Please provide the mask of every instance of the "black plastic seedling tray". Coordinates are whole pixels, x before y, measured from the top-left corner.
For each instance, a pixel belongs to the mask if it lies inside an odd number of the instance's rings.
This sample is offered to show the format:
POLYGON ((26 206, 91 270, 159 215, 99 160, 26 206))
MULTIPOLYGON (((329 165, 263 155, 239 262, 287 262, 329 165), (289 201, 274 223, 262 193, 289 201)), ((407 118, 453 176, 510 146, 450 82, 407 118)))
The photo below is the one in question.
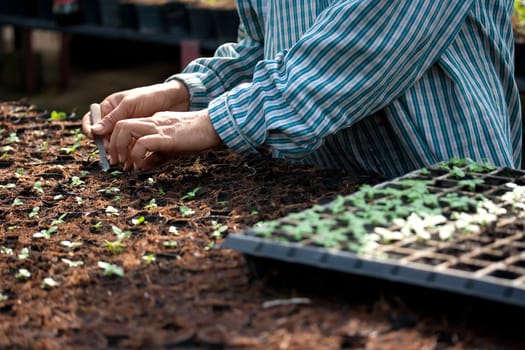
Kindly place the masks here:
MULTIPOLYGON (((365 188, 351 195, 339 198, 328 204, 308 209, 303 212, 290 214, 283 218, 256 226, 245 231, 229 235, 221 247, 239 251, 254 259, 276 261, 311 266, 322 269, 370 277, 467 295, 518 306, 525 307, 525 212, 519 201, 525 201, 525 195, 520 192, 525 183, 525 172, 506 168, 496 168, 485 164, 480 166, 472 161, 456 159, 414 172, 393 180, 365 188), (420 186, 408 187, 414 180, 425 185, 424 196, 437 199, 429 206, 440 210, 443 221, 427 229, 428 237, 414 234, 387 240, 381 239, 370 247, 366 237, 376 236, 377 227, 394 231, 399 228, 399 222, 393 223, 392 217, 404 212, 395 208, 397 214, 386 212, 381 224, 364 224, 367 234, 356 240, 354 233, 341 234, 336 232, 343 222, 343 226, 352 226, 343 218, 350 213, 359 214, 369 208, 377 207, 390 200, 388 189, 404 188, 411 197, 418 198, 417 192, 422 191, 420 186), (458 220, 458 214, 476 215, 481 202, 488 201, 505 210, 496 214, 496 219, 478 224, 478 230, 464 228, 462 221, 458 220), (448 237, 437 233, 446 225, 454 225, 454 230, 448 237), (313 212, 317 214, 318 220, 305 221, 313 212), (364 198, 367 202, 360 207, 356 204, 364 198), (509 202, 510 192, 514 193, 515 201, 509 202)), ((400 198, 410 204, 403 194, 400 198)))

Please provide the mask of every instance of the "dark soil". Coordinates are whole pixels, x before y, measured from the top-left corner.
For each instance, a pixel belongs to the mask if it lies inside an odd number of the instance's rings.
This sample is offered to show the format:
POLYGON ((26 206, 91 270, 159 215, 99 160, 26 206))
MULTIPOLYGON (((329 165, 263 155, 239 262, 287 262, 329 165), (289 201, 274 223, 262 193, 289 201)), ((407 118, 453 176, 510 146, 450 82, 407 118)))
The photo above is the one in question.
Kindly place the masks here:
POLYGON ((377 178, 354 178, 345 172, 321 170, 263 158, 242 158, 223 148, 196 156, 184 156, 155 173, 104 173, 100 169, 94 143, 78 135, 80 120, 73 117, 57 121, 50 120, 47 112, 22 102, 7 102, 0 105, 0 300, 0 349, 421 349, 496 349, 525 348, 521 325, 524 310, 511 307, 408 286, 261 260, 247 259, 242 254, 219 248, 224 236, 249 228, 259 221, 277 218, 329 200, 338 194, 351 194, 363 183, 377 183, 377 178), (117 241, 114 227, 131 232, 120 252, 111 252, 106 243, 117 241), (101 260, 124 268, 124 276, 107 276, 98 264, 101 260), (82 246, 72 249, 62 245, 61 241, 82 242, 82 246), (20 269, 27 269, 32 275, 25 279, 15 277, 20 269), (57 284, 54 288, 42 284, 50 276, 57 284), (36 232, 49 232, 49 239, 33 237, 36 232), (67 260, 84 263, 77 267, 68 267, 67 260), (215 232, 221 225, 228 228, 219 235, 215 232), (145 222, 138 224, 133 220, 144 216, 145 222), (195 212, 183 215, 184 206, 195 212), (28 247, 28 257, 18 256, 28 247), (118 209, 118 214, 110 215, 111 207, 118 209), (196 189, 194 198, 188 194, 196 189))

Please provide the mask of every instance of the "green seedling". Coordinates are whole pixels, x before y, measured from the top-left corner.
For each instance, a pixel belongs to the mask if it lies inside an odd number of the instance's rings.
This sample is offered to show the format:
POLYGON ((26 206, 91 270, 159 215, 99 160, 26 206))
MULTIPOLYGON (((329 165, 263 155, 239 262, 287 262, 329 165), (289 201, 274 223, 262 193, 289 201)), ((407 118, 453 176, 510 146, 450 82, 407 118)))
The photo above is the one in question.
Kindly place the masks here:
POLYGON ((53 120, 63 120, 67 118, 67 114, 64 112, 60 112, 53 110, 50 114, 50 119, 53 120))
POLYGON ((72 261, 68 259, 64 258, 62 258, 61 261, 67 264, 68 268, 74 268, 82 266, 84 264, 83 261, 72 261))
POLYGON ((5 246, 1 246, 0 249, 0 254, 5 255, 6 255, 10 256, 14 254, 13 250, 10 248, 5 246))
POLYGON ((9 183, 5 185, 0 185, 0 189, 12 189, 16 188, 16 184, 10 183, 9 183))
POLYGON ((41 288, 44 289, 54 288, 59 286, 59 283, 54 280, 54 279, 50 277, 45 277, 41 284, 41 288))
POLYGON ((105 242, 106 248, 108 251, 109 252, 115 255, 116 255, 122 252, 126 246, 126 245, 119 240, 115 241, 107 241, 105 242))
POLYGON ((20 198, 16 197, 13 201, 11 205, 11 206, 15 207, 16 206, 23 206, 24 204, 22 200, 20 198))
POLYGON ((29 258, 29 249, 26 247, 23 247, 18 255, 18 259, 20 260, 24 260, 29 258))
POLYGON ((31 275, 30 271, 24 268, 20 268, 15 275, 15 278, 19 280, 26 280, 30 278, 31 276, 31 275))
POLYGON ((36 181, 38 182, 35 182, 32 188, 37 192, 40 193, 44 193, 44 191, 42 187, 42 183, 40 181, 36 181))
POLYGON ((16 133, 11 133, 6 139, 6 143, 9 144, 18 143, 20 140, 16 133))
POLYGON ((143 260, 148 264, 150 264, 156 261, 156 259, 155 254, 151 253, 149 254, 145 254, 147 255, 142 256, 142 260, 143 260))
POLYGON ((156 203, 156 202, 155 198, 152 198, 149 202, 144 208, 146 210, 150 210, 154 208, 156 208, 159 206, 156 203))
POLYGON ((178 230, 176 226, 170 226, 168 230, 169 233, 173 235, 179 235, 179 234, 178 230))
POLYGON ((79 143, 74 143, 74 144, 68 147, 64 147, 60 148, 60 151, 63 153, 68 154, 72 154, 76 152, 79 147, 81 147, 81 144, 79 143))
POLYGON ((71 179, 71 186, 74 187, 78 187, 86 183, 82 180, 77 176, 73 176, 71 179))
POLYGON ((192 209, 186 206, 182 205, 183 206, 179 206, 179 210, 184 217, 190 216, 196 213, 195 212, 193 209, 192 209))
POLYGON ((119 241, 123 241, 123 240, 128 238, 131 236, 132 232, 128 230, 124 231, 118 227, 113 225, 112 228, 113 233, 114 233, 119 241))
POLYGON ((29 218, 37 218, 39 214, 40 210, 40 208, 41 207, 37 206, 36 207, 35 206, 29 214, 28 213, 29 218))
POLYGON ((484 182, 483 180, 478 178, 473 178, 475 179, 461 180, 457 183, 462 187, 466 187, 469 191, 473 191, 476 189, 477 185, 483 184, 484 182))
POLYGON ((65 221, 64 219, 67 215, 67 213, 65 213, 61 215, 56 219, 53 219, 50 225, 57 226, 64 223, 65 221))
POLYGON ((107 206, 105 210, 106 215, 109 216, 118 216, 119 214, 119 210, 112 206, 107 206))
POLYGON ((222 239, 223 235, 224 231, 225 233, 228 229, 228 225, 224 225, 216 221, 212 221, 212 227, 214 230, 211 235, 212 238, 218 239, 222 239))
POLYGON ((94 230, 99 230, 103 227, 103 223, 100 221, 94 224, 90 225, 91 229, 94 230))
POLYGON ((14 176, 18 178, 23 176, 24 172, 24 168, 19 168, 15 171, 14 175, 16 175, 14 176))
POLYGON ((141 216, 137 218, 134 218, 131 220, 133 225, 137 226, 142 224, 147 223, 144 217, 145 216, 141 216))
POLYGON ((453 178, 460 179, 465 177, 466 175, 466 173, 460 168, 456 166, 452 166, 452 167, 449 172, 449 173, 453 178))
POLYGON ((163 241, 163 243, 162 243, 165 247, 169 248, 173 248, 178 246, 178 242, 176 241, 163 241))
POLYGON ((49 147, 49 143, 46 141, 45 140, 39 148, 40 151, 47 151, 49 147))
POLYGON ((83 245, 83 242, 74 242, 67 240, 62 240, 64 241, 60 241, 60 245, 70 249, 71 251, 75 251, 76 250, 83 245))
POLYGON ((196 198, 197 194, 200 189, 200 187, 197 187, 191 191, 187 192, 182 198, 181 196, 181 200, 185 200, 192 199, 196 198))
POLYGON ((51 226, 50 228, 41 230, 41 231, 34 233, 33 236, 35 238, 39 238, 50 239, 52 234, 56 232, 58 229, 58 227, 56 226, 51 226))
POLYGON ((0 302, 8 300, 8 296, 6 294, 2 293, 0 293, 0 302))
POLYGON ((117 265, 116 265, 101 261, 98 261, 98 266, 104 270, 104 275, 109 276, 115 276, 122 277, 124 276, 124 272, 123 268, 117 265))
POLYGON ((110 174, 115 177, 117 177, 123 174, 124 173, 118 170, 115 170, 110 173, 110 174))

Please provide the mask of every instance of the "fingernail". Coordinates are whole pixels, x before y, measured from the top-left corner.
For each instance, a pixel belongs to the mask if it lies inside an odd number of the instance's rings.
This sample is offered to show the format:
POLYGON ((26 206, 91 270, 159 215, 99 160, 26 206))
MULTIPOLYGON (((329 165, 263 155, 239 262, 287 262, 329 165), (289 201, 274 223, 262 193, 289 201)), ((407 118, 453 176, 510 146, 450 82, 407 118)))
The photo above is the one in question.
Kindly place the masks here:
POLYGON ((91 131, 97 133, 101 132, 103 129, 102 125, 97 123, 97 124, 92 125, 91 127, 91 131))

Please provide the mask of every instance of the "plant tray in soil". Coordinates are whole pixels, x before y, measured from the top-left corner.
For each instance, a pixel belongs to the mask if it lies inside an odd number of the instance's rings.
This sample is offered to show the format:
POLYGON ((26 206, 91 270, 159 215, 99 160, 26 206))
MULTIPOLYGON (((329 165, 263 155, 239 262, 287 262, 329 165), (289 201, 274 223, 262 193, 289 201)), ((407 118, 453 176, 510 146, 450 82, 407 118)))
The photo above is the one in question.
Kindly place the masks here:
POLYGON ((365 276, 472 296, 523 307, 525 303, 525 207, 525 172, 506 168, 497 168, 488 164, 479 164, 467 159, 453 159, 428 168, 421 169, 390 181, 373 186, 365 185, 353 194, 338 197, 332 202, 312 207, 276 220, 262 222, 245 231, 229 235, 221 247, 238 250, 254 261, 278 261, 346 273, 365 276))

